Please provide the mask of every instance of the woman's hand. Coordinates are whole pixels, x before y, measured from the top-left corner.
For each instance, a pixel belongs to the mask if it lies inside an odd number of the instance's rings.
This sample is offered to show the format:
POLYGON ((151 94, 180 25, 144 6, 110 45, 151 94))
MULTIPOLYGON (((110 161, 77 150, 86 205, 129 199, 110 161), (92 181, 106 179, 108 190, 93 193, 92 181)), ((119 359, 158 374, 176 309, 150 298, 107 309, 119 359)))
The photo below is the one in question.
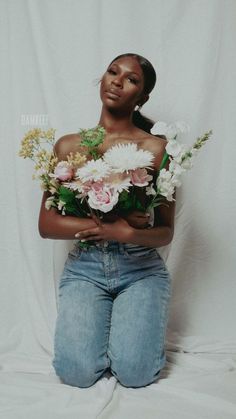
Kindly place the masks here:
POLYGON ((125 219, 128 223, 128 224, 134 228, 140 229, 147 228, 149 225, 150 218, 150 214, 141 212, 141 211, 136 210, 126 214, 123 214, 119 216, 116 214, 111 212, 106 214, 104 214, 103 219, 104 222, 111 222, 111 223, 121 218, 125 219))
POLYGON ((147 228, 149 225, 150 218, 150 214, 141 212, 142 211, 134 211, 124 216, 122 214, 122 218, 124 218, 128 223, 128 224, 134 228, 141 229, 147 228))
POLYGON ((103 223, 99 221, 96 227, 81 231, 75 234, 75 237, 82 241, 88 241, 92 240, 99 241, 105 241, 114 240, 120 242, 129 242, 134 228, 130 226, 127 221, 122 218, 118 218, 117 220, 112 223, 103 223))

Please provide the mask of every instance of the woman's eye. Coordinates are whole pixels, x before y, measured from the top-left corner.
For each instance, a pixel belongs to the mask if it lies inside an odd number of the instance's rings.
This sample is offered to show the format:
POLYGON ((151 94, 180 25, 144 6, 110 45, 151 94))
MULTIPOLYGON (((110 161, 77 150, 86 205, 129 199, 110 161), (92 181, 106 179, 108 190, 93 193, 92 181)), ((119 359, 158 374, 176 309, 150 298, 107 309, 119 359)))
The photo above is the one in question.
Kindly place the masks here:
POLYGON ((139 82, 135 79, 130 77, 128 79, 131 83, 136 84, 139 82))
POLYGON ((114 74, 116 74, 115 70, 109 69, 106 71, 110 74, 116 75, 114 74))

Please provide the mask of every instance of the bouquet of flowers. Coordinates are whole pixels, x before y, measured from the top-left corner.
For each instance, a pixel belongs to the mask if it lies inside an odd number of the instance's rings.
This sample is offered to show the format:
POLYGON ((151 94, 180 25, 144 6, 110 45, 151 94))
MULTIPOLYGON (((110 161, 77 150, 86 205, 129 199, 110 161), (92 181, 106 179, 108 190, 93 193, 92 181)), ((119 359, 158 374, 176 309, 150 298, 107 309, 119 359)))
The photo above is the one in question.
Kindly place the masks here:
POLYGON ((100 126, 90 129, 79 131, 81 139, 80 147, 76 153, 70 153, 65 161, 58 161, 53 149, 55 142, 55 129, 44 131, 40 129, 34 129, 27 132, 22 141, 19 155, 24 158, 29 158, 35 162, 35 173, 33 177, 40 180, 42 189, 51 193, 45 204, 48 210, 53 206, 63 215, 73 215, 83 217, 93 214, 100 218, 106 213, 113 211, 119 213, 135 210, 145 211, 174 200, 175 189, 181 185, 181 177, 184 172, 192 167, 192 161, 198 151, 206 142, 212 133, 212 131, 207 132, 196 140, 191 148, 177 141, 177 136, 188 129, 185 123, 179 122, 169 125, 163 122, 157 122, 150 131, 154 135, 165 135, 168 140, 159 171, 153 174, 153 166, 154 156, 150 151, 138 148, 137 143, 120 143, 113 146, 102 155, 98 152, 98 147, 103 141, 105 134, 104 128, 100 126), (139 191, 145 192, 145 203, 141 200, 139 191))

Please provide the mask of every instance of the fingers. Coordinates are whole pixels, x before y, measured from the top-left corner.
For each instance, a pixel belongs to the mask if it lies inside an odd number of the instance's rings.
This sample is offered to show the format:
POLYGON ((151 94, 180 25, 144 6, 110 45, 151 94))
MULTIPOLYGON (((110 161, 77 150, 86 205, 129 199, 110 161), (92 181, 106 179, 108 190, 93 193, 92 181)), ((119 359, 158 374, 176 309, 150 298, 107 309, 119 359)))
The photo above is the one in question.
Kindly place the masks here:
POLYGON ((98 226, 102 226, 100 225, 102 224, 100 219, 93 213, 91 213, 91 217, 95 222, 98 226))
POLYGON ((90 236, 95 236, 97 233, 97 231, 85 230, 80 232, 79 232, 75 234, 75 237, 80 239, 84 239, 84 238, 88 239, 86 238, 90 236))
POLYGON ((92 241, 97 241, 95 242, 100 241, 103 239, 99 236, 89 236, 87 237, 85 238, 87 239, 81 239, 80 242, 84 243, 82 242, 92 241))
POLYGON ((149 226, 150 216, 151 215, 147 214, 141 212, 135 211, 137 212, 133 212, 125 217, 126 220, 128 221, 129 225, 135 228, 141 229, 146 228, 149 226))
POLYGON ((145 218, 143 219, 148 218, 150 217, 150 214, 148 213, 140 213, 135 216, 138 218, 145 218))
POLYGON ((81 241, 81 242, 89 240, 101 240, 102 238, 100 228, 97 227, 97 228, 82 231, 75 234, 75 237, 81 241))
POLYGON ((102 237, 99 235, 89 235, 83 238, 76 236, 79 240, 80 242, 91 241, 98 241, 102 240, 102 237))

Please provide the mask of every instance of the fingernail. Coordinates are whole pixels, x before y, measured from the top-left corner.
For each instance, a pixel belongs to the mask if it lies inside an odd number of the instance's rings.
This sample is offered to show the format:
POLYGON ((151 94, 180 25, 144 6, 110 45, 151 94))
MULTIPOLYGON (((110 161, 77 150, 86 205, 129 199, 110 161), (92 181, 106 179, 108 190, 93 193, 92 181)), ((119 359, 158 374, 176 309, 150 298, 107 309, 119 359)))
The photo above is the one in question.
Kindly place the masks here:
POLYGON ((75 236, 77 238, 81 235, 78 233, 76 233, 75 236))
POLYGON ((85 239, 82 239, 79 241, 84 242, 85 242, 85 239))

